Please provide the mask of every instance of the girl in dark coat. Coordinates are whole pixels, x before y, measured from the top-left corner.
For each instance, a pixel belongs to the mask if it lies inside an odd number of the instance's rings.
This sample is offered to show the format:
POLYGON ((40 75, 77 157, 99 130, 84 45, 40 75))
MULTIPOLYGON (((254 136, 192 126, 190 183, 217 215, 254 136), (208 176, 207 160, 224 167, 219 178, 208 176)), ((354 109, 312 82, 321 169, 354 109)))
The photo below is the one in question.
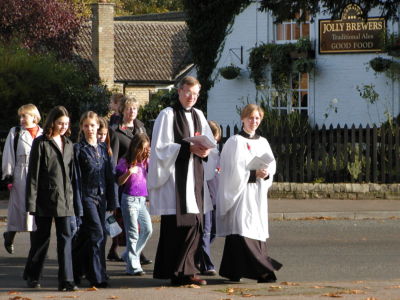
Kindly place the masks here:
POLYGON ((97 114, 91 111, 87 111, 81 118, 80 123, 80 128, 84 135, 84 138, 74 146, 75 164, 76 168, 78 197, 83 206, 84 214, 77 238, 77 246, 74 242, 74 249, 73 254, 75 279, 84 273, 91 286, 100 287, 104 288, 108 286, 107 282, 105 252, 106 239, 105 224, 105 215, 106 211, 114 211, 118 206, 117 189, 112 159, 107 150, 107 145, 97 141, 97 131, 99 127, 99 118, 97 114), (84 265, 86 269, 78 270, 84 265))
POLYGON ((68 112, 63 106, 57 106, 50 111, 44 126, 43 135, 34 140, 31 151, 26 186, 26 202, 27 212, 34 215, 37 229, 34 235, 24 273, 24 279, 27 280, 28 287, 39 288, 44 261, 49 247, 52 223, 54 218, 56 228, 58 265, 59 265, 58 276, 59 284, 57 288, 61 291, 72 291, 77 290, 73 277, 71 247, 72 237, 71 222, 75 212, 80 216, 82 212, 82 207, 73 201, 73 189, 72 185, 73 173, 73 143, 66 137, 70 135, 70 120, 68 112))

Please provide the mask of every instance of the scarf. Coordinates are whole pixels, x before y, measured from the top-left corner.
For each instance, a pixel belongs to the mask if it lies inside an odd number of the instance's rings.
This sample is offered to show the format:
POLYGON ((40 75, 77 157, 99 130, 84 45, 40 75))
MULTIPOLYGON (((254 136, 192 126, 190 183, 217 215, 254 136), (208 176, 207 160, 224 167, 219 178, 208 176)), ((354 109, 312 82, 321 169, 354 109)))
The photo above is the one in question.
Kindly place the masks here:
POLYGON ((202 223, 203 205, 203 171, 202 158, 201 158, 193 154, 194 181, 196 202, 200 213, 200 218, 199 214, 187 213, 186 204, 186 192, 188 169, 189 161, 191 153, 190 150, 190 143, 182 139, 190 137, 189 126, 184 112, 190 111, 194 125, 194 131, 201 133, 201 122, 199 116, 192 107, 190 110, 185 110, 180 103, 178 103, 172 107, 174 111, 174 142, 182 145, 175 163, 175 180, 176 202, 176 212, 177 226, 193 226, 198 222, 202 223))

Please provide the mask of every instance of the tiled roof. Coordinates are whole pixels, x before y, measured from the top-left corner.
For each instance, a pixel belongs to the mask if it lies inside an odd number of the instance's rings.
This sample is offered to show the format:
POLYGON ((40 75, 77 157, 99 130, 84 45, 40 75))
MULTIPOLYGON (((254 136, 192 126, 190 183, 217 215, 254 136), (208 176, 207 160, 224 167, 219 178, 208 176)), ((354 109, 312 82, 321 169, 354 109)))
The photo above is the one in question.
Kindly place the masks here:
MULTIPOLYGON (((116 21, 114 29, 115 33, 115 81, 145 83, 169 82, 173 83, 180 74, 192 65, 189 47, 186 39, 187 27, 184 22, 146 22, 116 21)), ((77 53, 83 60, 87 61, 91 59, 91 22, 84 26, 78 39, 78 46, 77 53)))

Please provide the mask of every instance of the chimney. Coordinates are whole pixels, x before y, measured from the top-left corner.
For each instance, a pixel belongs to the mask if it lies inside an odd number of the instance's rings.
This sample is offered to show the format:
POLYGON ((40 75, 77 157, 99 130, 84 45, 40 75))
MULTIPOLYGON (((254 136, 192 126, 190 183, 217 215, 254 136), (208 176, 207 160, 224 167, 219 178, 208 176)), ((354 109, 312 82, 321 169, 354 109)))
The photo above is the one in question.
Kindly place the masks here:
POLYGON ((91 5, 93 18, 92 19, 92 60, 98 72, 100 79, 106 84, 109 89, 113 88, 114 84, 114 3, 108 3, 104 0, 91 5))

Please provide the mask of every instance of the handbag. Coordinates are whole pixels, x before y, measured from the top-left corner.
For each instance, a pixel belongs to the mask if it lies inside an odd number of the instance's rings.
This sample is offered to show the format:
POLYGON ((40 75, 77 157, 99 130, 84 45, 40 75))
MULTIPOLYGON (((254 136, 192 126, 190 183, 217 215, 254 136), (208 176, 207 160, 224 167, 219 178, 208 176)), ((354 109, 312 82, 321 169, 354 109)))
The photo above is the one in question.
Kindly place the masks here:
POLYGON ((112 238, 116 236, 122 232, 122 230, 112 213, 108 212, 106 212, 105 229, 108 235, 112 238))

